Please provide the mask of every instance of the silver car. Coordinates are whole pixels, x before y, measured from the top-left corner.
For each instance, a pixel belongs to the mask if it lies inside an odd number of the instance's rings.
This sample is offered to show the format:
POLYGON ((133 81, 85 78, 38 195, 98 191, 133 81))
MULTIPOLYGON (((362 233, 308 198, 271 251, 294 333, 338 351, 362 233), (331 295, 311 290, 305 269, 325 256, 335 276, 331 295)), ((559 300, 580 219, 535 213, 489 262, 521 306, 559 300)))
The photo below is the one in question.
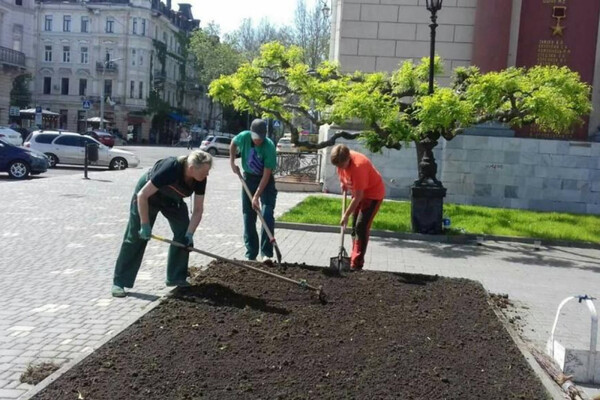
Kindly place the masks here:
POLYGON ((132 152, 107 147, 89 136, 84 136, 77 133, 51 130, 39 130, 31 133, 26 140, 24 146, 44 153, 49 158, 49 167, 54 167, 58 164, 70 164, 83 165, 85 156, 85 146, 90 143, 98 145, 98 161, 94 162, 90 162, 90 165, 99 166, 105 166, 111 169, 124 169, 128 167, 137 167, 140 161, 138 157, 132 152))

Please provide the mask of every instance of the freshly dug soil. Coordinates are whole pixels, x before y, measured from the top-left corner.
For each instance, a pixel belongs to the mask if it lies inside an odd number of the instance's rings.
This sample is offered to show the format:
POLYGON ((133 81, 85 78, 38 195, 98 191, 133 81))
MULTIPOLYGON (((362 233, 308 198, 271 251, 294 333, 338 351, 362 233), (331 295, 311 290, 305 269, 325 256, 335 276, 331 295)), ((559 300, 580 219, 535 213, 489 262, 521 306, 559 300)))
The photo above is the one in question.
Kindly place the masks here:
POLYGON ((428 276, 363 271, 341 278, 326 276, 321 269, 290 265, 284 273, 292 279, 306 279, 312 285, 322 285, 330 298, 328 304, 322 305, 312 292, 279 280, 221 263, 215 263, 194 278, 195 285, 187 289, 179 289, 159 306, 65 374, 34 398, 38 400, 77 399, 182 399, 389 399, 544 399, 549 397, 491 308, 484 290, 477 282, 428 276))

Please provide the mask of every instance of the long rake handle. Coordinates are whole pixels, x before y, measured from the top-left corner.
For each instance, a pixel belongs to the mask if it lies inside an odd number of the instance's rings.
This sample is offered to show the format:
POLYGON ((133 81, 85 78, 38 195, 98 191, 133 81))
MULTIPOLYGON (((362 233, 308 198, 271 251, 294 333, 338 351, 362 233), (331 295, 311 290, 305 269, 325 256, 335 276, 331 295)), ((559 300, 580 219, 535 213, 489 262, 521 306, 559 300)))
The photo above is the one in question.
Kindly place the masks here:
MULTIPOLYGON (((340 237, 341 235, 340 244, 340 253, 343 251, 344 243, 345 230, 345 226, 343 225, 341 226, 341 230, 340 237)), ((343 219, 344 213, 345 215, 347 196, 347 192, 345 191, 344 190, 343 195, 342 210, 341 214, 343 219)))
POLYGON ((310 285, 303 281, 298 281, 267 271, 242 263, 238 261, 225 258, 209 252, 192 247, 188 247, 181 243, 153 234, 150 236, 156 240, 160 241, 182 248, 202 254, 209 257, 247 269, 279 279, 318 292, 322 289, 310 285))
MULTIPOLYGON (((275 248, 278 260, 277 260, 280 265, 281 263, 281 253, 279 249, 278 245, 274 236, 270 229, 266 223, 262 214, 258 209, 256 213, 257 214, 262 224, 263 228, 267 234, 271 243, 272 243, 275 248)), ((244 190, 251 201, 252 201, 253 196, 246 183, 242 177, 238 175, 239 178, 244 190)))

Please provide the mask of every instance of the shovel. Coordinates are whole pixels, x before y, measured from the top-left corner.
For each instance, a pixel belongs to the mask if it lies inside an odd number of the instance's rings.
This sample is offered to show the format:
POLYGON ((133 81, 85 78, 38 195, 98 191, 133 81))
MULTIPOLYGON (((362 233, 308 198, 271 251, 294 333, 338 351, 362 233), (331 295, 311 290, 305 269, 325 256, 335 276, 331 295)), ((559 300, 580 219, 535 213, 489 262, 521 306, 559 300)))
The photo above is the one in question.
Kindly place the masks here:
MULTIPOLYGON (((265 221, 260 210, 255 210, 270 241, 273 245, 276 255, 278 264, 281 265, 282 257, 281 253, 275 238, 273 234, 268 226, 265 221)), ((244 190, 252 203, 253 196, 248 187, 246 183, 240 175, 238 175, 244 189, 244 190)))
MULTIPOLYGON (((348 255, 344 246, 345 226, 342 226, 340 232, 340 247, 338 255, 330 258, 330 264, 329 266, 330 270, 335 271, 341 275, 343 271, 348 271, 350 268, 350 258, 348 255)), ((342 213, 342 218, 344 214, 346 209, 347 194, 345 190, 343 194, 342 213)))
POLYGON ((263 274, 297 285, 305 289, 309 289, 315 292, 322 304, 326 304, 327 300, 327 296, 321 286, 317 287, 309 285, 306 280, 303 279, 298 281, 255 267, 243 263, 238 261, 225 258, 209 252, 192 247, 188 247, 181 243, 153 234, 150 236, 156 240, 182 248, 199 253, 226 263, 232 264, 242 268, 248 269, 263 274))

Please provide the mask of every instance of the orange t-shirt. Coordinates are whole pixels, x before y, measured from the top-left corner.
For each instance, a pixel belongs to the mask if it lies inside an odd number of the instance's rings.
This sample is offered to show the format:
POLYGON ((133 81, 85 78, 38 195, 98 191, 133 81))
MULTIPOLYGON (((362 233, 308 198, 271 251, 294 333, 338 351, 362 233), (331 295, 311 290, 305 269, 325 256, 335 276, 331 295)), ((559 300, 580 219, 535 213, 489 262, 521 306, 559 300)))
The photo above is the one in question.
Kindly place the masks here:
POLYGON ((364 190, 364 199, 381 200, 385 197, 385 187, 381 175, 366 156, 360 153, 350 150, 350 161, 348 167, 344 169, 337 168, 337 173, 339 177, 341 184, 354 193, 357 190, 364 190))

